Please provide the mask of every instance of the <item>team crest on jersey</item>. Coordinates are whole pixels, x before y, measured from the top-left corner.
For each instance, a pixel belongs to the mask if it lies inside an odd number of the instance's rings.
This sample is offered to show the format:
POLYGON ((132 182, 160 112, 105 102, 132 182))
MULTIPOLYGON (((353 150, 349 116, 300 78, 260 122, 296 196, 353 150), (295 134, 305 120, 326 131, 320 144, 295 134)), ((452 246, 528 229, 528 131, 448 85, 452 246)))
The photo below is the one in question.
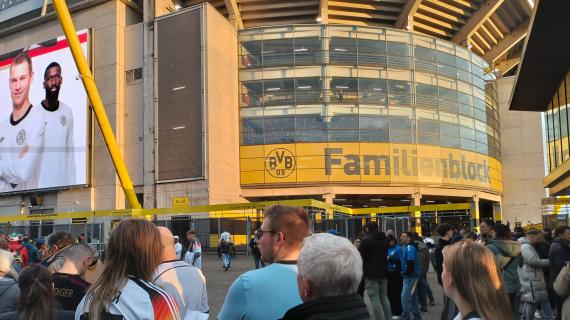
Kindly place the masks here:
POLYGON ((22 145, 25 141, 26 137, 26 133, 24 129, 21 129, 18 133, 16 139, 17 146, 18 145, 22 145))
POLYGON ((61 115, 60 120, 61 125, 65 127, 67 123, 67 119, 65 115, 61 115))

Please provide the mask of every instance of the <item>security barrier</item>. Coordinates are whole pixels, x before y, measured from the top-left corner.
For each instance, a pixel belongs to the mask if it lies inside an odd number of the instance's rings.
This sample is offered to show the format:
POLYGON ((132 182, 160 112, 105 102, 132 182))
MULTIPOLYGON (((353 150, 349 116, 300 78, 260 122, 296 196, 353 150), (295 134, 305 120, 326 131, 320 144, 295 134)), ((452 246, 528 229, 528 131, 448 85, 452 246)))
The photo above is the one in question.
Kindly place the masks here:
POLYGON ((309 215, 311 232, 327 232, 333 229, 338 235, 353 239, 362 236, 368 222, 377 221, 382 231, 393 230, 397 236, 404 231, 409 230, 424 234, 434 231, 438 224, 445 222, 457 226, 470 224, 470 203, 434 205, 365 208, 350 208, 310 199, 295 200, 272 201, 151 209, 100 210, 77 212, 62 212, 6 216, 0 216, 0 232, 8 233, 15 232, 29 235, 33 238, 45 237, 53 232, 62 231, 70 232, 76 237, 83 233, 88 242, 98 245, 102 248, 108 234, 115 224, 123 219, 131 217, 143 217, 151 219, 157 225, 169 227, 185 244, 185 233, 189 230, 195 230, 204 250, 211 251, 217 247, 218 235, 225 231, 230 232, 238 251, 246 251, 247 245, 254 231, 260 227, 263 219, 263 211, 266 207, 277 204, 304 207, 309 215))

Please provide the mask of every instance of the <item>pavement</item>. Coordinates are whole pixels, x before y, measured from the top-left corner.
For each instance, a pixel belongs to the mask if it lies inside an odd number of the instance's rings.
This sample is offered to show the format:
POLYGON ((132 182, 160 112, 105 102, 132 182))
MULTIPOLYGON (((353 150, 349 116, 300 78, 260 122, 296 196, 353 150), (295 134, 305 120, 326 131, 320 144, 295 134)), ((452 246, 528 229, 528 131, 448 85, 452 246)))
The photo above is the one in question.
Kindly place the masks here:
MULTIPOLYGON (((224 271, 222 267, 222 260, 213 253, 204 253, 202 258, 203 272, 206 278, 210 311, 210 319, 216 319, 221 308, 228 290, 233 281, 240 275, 245 272, 254 269, 254 264, 252 256, 237 255, 228 271, 224 271)), ((422 320, 439 320, 443 303, 443 291, 441 286, 437 282, 436 275, 431 267, 428 273, 428 281, 433 292, 436 304, 435 306, 428 306, 428 312, 422 312, 422 320)), ((365 293, 365 302, 369 307, 369 301, 365 293)))

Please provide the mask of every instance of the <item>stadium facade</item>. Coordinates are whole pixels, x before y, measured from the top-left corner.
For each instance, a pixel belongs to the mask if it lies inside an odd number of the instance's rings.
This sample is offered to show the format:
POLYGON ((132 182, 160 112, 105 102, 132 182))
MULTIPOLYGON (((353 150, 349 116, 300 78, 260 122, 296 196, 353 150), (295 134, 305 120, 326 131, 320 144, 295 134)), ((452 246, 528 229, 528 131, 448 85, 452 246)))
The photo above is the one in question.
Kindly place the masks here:
MULTIPOLYGON (((311 198, 349 207, 369 207, 471 202, 481 215, 516 222, 533 220, 544 192, 540 183, 543 165, 540 126, 534 114, 517 114, 517 120, 501 120, 512 84, 508 77, 516 72, 533 7, 527 0, 464 1, 460 0, 320 1, 312 0, 295 2, 230 0, 222 1, 70 1, 75 27, 87 33, 86 49, 96 81, 140 201, 145 208, 166 208, 179 201, 196 205, 284 199, 311 198), (524 192, 509 193, 507 186, 523 187, 524 192), (526 177, 520 180, 516 172, 526 172, 526 177), (529 135, 525 142, 517 134, 529 135)), ((52 212, 116 209, 125 208, 125 200, 97 124, 89 115, 74 130, 85 130, 85 144, 76 146, 75 163, 83 163, 85 178, 63 186, 9 192, 0 196, 2 214, 48 214, 52 212)), ((50 4, 42 17, 41 1, 29 0, 18 2, 3 1, 0 13, 0 61, 7 60, 0 71, 9 72, 10 59, 24 48, 34 53, 35 81, 41 96, 43 54, 62 33, 50 4)), ((62 102, 73 82, 80 77, 66 76, 62 85, 62 102)), ((10 110, 9 96, 0 100, 10 110)), ((73 107, 87 110, 87 102, 73 107)))

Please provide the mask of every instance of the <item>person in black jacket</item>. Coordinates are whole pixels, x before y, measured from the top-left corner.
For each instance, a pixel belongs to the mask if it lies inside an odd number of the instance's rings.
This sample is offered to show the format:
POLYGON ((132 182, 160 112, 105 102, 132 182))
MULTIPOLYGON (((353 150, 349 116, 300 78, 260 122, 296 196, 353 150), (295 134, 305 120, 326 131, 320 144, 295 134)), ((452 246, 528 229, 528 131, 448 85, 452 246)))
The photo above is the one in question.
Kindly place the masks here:
POLYGON ((388 266, 387 255, 389 244, 388 240, 383 232, 378 232, 378 224, 375 222, 369 222, 368 227, 369 235, 362 240, 359 250, 363 261, 363 268, 365 283, 365 288, 371 302, 373 315, 375 319, 391 319, 392 315, 387 290, 387 280, 388 266))
MULTIPOLYGON (((443 268, 443 249, 448 245, 452 244, 453 231, 451 225, 444 223, 439 225, 437 231, 440 237, 437 245, 435 251, 435 267, 437 274, 437 279, 439 284, 443 287, 442 277, 441 279, 443 268)), ((443 320, 450 320, 454 318, 458 311, 453 301, 448 297, 444 293, 444 307, 441 314, 440 319, 443 320)))
POLYGON ((367 308, 362 298, 356 293, 362 274, 362 260, 357 250, 347 239, 326 233, 312 235, 304 240, 297 262, 298 268, 298 276, 297 280, 299 293, 303 303, 288 310, 282 320, 369 320, 370 316, 367 308))
MULTIPOLYGON (((553 283, 562 269, 565 265, 566 261, 570 261, 570 227, 566 226, 556 228, 555 233, 556 239, 553 241, 549 250, 550 270, 550 287, 552 287, 553 283)), ((556 320, 561 319, 561 312, 563 299, 555 294, 554 298, 557 309, 556 320)))
POLYGON ((249 247, 250 247, 253 258, 254 259, 255 269, 257 269, 265 267, 265 264, 261 258, 261 254, 259 249, 257 245, 258 236, 257 234, 257 230, 254 230, 254 235, 251 239, 249 243, 249 247))

